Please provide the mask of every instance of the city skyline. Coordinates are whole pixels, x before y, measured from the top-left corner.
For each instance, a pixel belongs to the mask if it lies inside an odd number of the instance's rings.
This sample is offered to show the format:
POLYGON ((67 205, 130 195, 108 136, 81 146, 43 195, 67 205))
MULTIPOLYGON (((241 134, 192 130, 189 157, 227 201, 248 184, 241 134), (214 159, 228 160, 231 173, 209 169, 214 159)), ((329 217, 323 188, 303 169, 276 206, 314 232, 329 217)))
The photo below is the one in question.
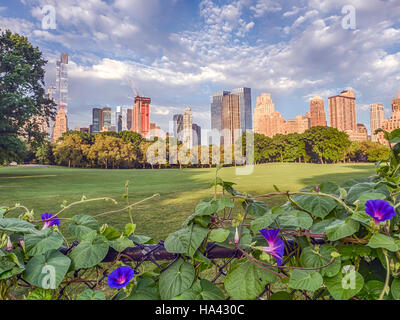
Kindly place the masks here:
POLYGON ((75 0, 59 2, 52 1, 57 15, 57 29, 42 29, 42 8, 46 1, 38 0, 23 0, 5 4, 0 8, 0 28, 9 28, 26 36, 44 52, 44 56, 49 62, 47 66, 46 86, 55 82, 54 69, 61 53, 68 52, 70 85, 68 107, 70 126, 83 126, 90 121, 90 109, 96 106, 131 106, 129 78, 133 77, 141 93, 152 98, 152 121, 162 124, 163 130, 167 130, 167 120, 190 105, 194 116, 203 128, 210 128, 209 105, 213 92, 230 88, 247 86, 252 88, 252 101, 263 92, 270 92, 284 119, 292 119, 308 110, 310 98, 319 94, 324 100, 342 90, 354 90, 358 100, 357 107, 358 121, 369 126, 369 106, 378 101, 384 104, 387 117, 390 113, 392 96, 399 81, 400 53, 396 44, 400 38, 400 4, 393 1, 376 1, 361 2, 356 0, 336 1, 295 0, 289 3, 255 0, 195 1, 123 0, 80 2, 75 0), (354 5, 358 19, 355 29, 343 29, 342 24, 344 5, 354 5))

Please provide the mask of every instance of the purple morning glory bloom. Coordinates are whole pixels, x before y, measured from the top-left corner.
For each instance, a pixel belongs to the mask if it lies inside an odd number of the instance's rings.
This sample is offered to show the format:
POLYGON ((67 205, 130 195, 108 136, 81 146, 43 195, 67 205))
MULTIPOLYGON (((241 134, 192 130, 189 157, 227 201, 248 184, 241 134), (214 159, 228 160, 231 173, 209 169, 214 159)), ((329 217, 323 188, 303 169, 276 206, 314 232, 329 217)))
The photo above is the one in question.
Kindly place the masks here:
POLYGON ((50 213, 44 213, 41 215, 41 219, 46 222, 45 223, 42 229, 45 229, 51 226, 59 226, 60 222, 60 219, 56 216, 50 213))
POLYGON ((279 236, 280 229, 273 230, 269 230, 263 229, 258 231, 260 231, 260 232, 267 241, 269 245, 268 247, 264 247, 261 249, 265 252, 274 256, 278 266, 282 265, 282 261, 284 252, 284 243, 283 241, 279 236))
POLYGON ((382 200, 379 199, 375 200, 371 200, 367 201, 365 205, 366 207, 365 212, 374 219, 375 226, 380 224, 378 223, 388 220, 392 219, 396 214, 394 207, 388 203, 389 202, 382 200))
POLYGON ((109 287, 112 288, 121 289, 128 285, 128 284, 132 279, 134 275, 134 270, 131 268, 127 266, 123 266, 116 269, 108 276, 107 282, 109 287))

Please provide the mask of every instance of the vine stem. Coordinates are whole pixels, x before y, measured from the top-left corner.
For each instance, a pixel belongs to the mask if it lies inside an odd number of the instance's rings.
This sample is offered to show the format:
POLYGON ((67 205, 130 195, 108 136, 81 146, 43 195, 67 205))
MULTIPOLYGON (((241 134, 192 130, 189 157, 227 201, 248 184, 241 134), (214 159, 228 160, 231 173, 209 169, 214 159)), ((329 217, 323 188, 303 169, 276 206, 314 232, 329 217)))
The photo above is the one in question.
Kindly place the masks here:
POLYGON ((119 203, 117 201, 113 199, 108 197, 106 197, 102 198, 88 199, 78 201, 70 204, 71 205, 66 206, 54 215, 57 216, 63 212, 64 211, 76 205, 83 203, 98 201, 110 201, 110 200, 115 204, 119 203))
POLYGON ((383 300, 383 298, 387 290, 388 290, 390 277, 390 267, 389 260, 387 255, 387 251, 384 249, 382 249, 382 250, 384 254, 387 266, 387 271, 385 283, 384 287, 379 297, 379 300, 383 300))
POLYGON ((95 218, 109 214, 116 213, 127 210, 137 205, 154 198, 158 196, 160 196, 160 194, 154 194, 153 196, 146 198, 128 206, 124 208, 117 210, 101 213, 94 216, 93 217, 95 218))

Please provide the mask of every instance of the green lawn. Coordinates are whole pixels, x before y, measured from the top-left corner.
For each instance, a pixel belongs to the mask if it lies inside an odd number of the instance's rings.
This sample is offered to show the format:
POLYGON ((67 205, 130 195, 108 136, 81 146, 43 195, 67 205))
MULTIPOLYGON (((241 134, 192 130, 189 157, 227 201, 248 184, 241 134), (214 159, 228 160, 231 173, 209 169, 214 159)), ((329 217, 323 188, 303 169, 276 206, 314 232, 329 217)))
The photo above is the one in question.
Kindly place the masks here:
MULTIPOLYGON (((95 202, 70 209, 62 214, 63 217, 70 217, 76 214, 81 213, 92 215, 124 207, 126 201, 122 197, 126 180, 130 180, 130 199, 132 203, 157 193, 161 196, 138 206, 134 211, 134 217, 137 228, 136 233, 149 235, 157 239, 163 239, 170 233, 180 228, 181 223, 192 213, 197 202, 203 198, 213 195, 213 190, 209 185, 215 174, 215 169, 153 170, 112 170, 90 169, 72 169, 55 167, 43 168, 6 167, 0 169, 0 205, 12 206, 19 203, 33 209, 37 217, 44 212, 56 213, 65 199, 69 203, 80 200, 83 194, 88 198, 94 198, 107 196, 116 199, 119 204, 115 205, 110 202, 95 202)), ((237 183, 236 188, 241 191, 253 194, 272 192, 274 184, 284 191, 296 191, 307 185, 329 181, 340 183, 348 179, 374 174, 375 170, 373 164, 346 164, 328 165, 306 164, 268 164, 256 166, 254 171, 251 175, 243 176, 236 176, 234 168, 225 168, 220 171, 220 176, 225 180, 237 183)), ((102 217, 100 222, 121 227, 130 220, 126 212, 102 217)), ((273 206, 283 199, 274 199, 273 206)))

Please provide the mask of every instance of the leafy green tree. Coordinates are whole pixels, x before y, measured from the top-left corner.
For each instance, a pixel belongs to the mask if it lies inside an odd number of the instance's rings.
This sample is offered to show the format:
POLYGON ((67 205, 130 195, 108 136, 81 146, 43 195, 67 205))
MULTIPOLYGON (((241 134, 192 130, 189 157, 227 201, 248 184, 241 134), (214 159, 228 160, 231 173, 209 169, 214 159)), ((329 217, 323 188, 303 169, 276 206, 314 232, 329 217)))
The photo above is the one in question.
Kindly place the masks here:
POLYGON ((87 150, 86 145, 82 137, 76 134, 77 135, 68 135, 64 136, 63 140, 60 144, 56 146, 54 150, 55 162, 59 165, 68 165, 68 167, 83 167, 88 164, 87 157, 87 150))
POLYGON ((41 121, 47 121, 51 118, 55 117, 54 101, 45 98, 44 78, 46 61, 42 58, 42 54, 38 48, 33 47, 26 37, 15 34, 8 30, 4 31, 0 31, 0 145, 1 149, 0 156, 0 162, 22 159, 24 148, 22 137, 29 143, 33 141, 40 142, 44 140, 46 134, 41 131, 39 125, 41 121))
POLYGON ((335 128, 319 126, 313 127, 305 131, 304 138, 306 150, 310 157, 318 161, 322 164, 328 162, 336 162, 344 160, 345 156, 350 144, 349 136, 345 133, 340 131, 335 128))
POLYGON ((35 155, 36 160, 41 164, 45 164, 48 165, 54 163, 54 158, 53 147, 50 141, 45 141, 37 147, 35 155))

